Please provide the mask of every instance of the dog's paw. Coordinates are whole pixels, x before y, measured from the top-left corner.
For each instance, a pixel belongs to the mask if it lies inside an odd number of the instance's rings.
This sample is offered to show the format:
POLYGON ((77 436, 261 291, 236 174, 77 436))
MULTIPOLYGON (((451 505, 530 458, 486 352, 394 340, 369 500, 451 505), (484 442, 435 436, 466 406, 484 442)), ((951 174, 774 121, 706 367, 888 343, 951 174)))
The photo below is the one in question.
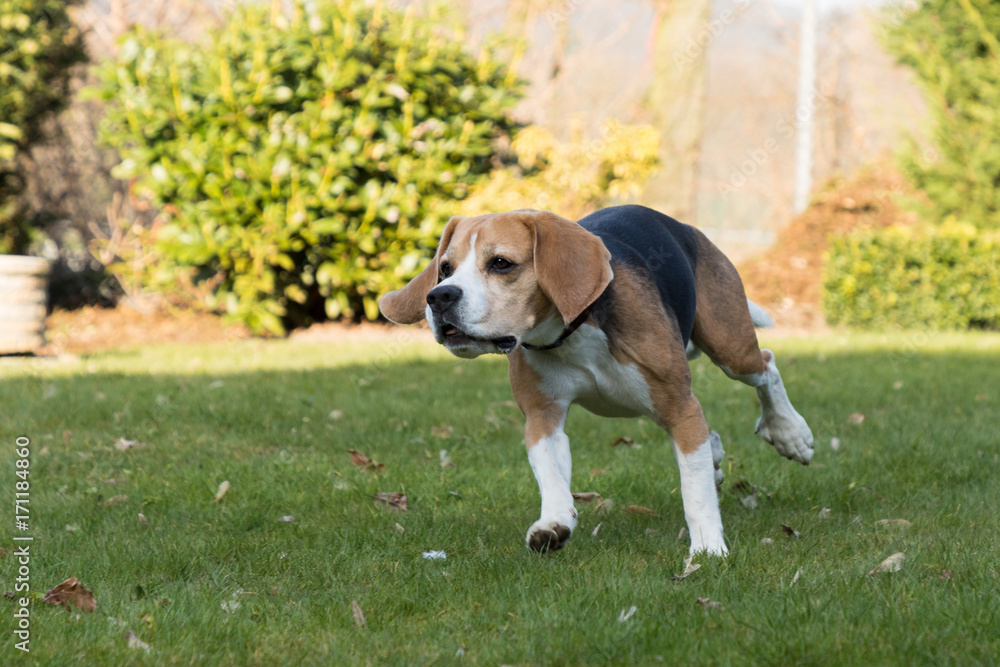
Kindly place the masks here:
POLYGON ((724 557, 728 556, 728 550, 720 530, 717 535, 713 535, 707 538, 698 540, 692 538, 692 543, 689 552, 690 556, 703 552, 713 556, 724 557))
POLYGON ((529 529, 526 536, 526 544, 529 549, 542 553, 558 550, 569 540, 575 527, 576 522, 575 515, 567 513, 566 516, 554 519, 538 519, 529 529))
POLYGON ((724 459, 724 452, 721 439, 718 433, 713 430, 710 434, 709 440, 711 445, 713 460, 714 471, 716 490, 721 489, 724 477, 723 472, 721 469, 721 464, 724 459))
POLYGON ((777 452, 789 459, 808 465, 813 456, 813 436, 809 427, 804 418, 793 409, 780 412, 776 411, 766 412, 757 420, 756 431, 765 441, 774 446, 777 452))

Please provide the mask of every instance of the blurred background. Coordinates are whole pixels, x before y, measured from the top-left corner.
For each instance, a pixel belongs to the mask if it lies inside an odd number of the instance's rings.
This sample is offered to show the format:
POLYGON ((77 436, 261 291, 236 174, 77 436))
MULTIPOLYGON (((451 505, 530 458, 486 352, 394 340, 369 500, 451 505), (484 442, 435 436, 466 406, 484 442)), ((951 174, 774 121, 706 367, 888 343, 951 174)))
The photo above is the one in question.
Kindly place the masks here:
MULTIPOLYGON (((465 0, 443 4, 417 1, 12 0, 0 14, 0 252, 45 258, 50 272, 33 265, 22 279, 0 267, 0 298, 47 282, 48 350, 66 349, 79 339, 108 339, 131 329, 194 336, 200 328, 227 336, 281 335, 326 321, 377 321, 377 296, 402 285, 426 264, 449 215, 540 207, 576 219, 597 208, 627 202, 645 204, 703 229, 739 266, 749 293, 788 327, 995 329, 1000 319, 997 187, 1000 183, 1000 3, 992 0, 624 0, 465 0)), ((38 315, 38 311, 0 304, 0 320, 38 315)))

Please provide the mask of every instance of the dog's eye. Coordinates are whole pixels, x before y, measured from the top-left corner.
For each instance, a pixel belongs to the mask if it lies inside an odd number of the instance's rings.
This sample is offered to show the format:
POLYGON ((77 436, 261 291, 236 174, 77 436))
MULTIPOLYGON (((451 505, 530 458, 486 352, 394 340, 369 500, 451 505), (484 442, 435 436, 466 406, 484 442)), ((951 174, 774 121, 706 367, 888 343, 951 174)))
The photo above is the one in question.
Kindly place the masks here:
POLYGON ((492 270, 502 272, 507 271, 515 266, 513 262, 505 258, 497 256, 490 261, 489 268, 492 270))
POLYGON ((453 272, 453 268, 450 263, 446 262, 441 262, 439 269, 442 280, 451 276, 453 272))

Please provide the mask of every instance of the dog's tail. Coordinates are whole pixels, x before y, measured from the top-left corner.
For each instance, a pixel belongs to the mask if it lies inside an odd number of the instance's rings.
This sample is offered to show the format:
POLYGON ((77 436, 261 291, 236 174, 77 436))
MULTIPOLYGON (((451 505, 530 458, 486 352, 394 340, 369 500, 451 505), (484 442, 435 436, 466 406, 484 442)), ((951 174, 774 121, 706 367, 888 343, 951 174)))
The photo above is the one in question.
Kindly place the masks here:
POLYGON ((773 320, 767 312, 759 305, 747 299, 747 304, 753 325, 757 328, 773 328, 775 325, 773 320))

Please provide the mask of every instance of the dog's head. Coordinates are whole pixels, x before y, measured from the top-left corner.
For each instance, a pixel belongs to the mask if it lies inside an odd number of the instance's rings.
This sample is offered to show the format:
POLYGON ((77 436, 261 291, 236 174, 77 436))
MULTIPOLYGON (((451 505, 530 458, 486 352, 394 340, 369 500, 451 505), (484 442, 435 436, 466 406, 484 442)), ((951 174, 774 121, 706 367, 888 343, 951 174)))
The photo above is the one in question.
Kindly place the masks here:
POLYGON ((471 358, 488 353, 511 353, 521 342, 549 343, 599 297, 613 278, 609 253, 602 241, 579 225, 549 212, 521 210, 469 218, 457 216, 448 221, 433 261, 404 288, 384 295, 379 304, 385 317, 400 324, 411 324, 426 318, 437 340, 457 356, 471 358))

